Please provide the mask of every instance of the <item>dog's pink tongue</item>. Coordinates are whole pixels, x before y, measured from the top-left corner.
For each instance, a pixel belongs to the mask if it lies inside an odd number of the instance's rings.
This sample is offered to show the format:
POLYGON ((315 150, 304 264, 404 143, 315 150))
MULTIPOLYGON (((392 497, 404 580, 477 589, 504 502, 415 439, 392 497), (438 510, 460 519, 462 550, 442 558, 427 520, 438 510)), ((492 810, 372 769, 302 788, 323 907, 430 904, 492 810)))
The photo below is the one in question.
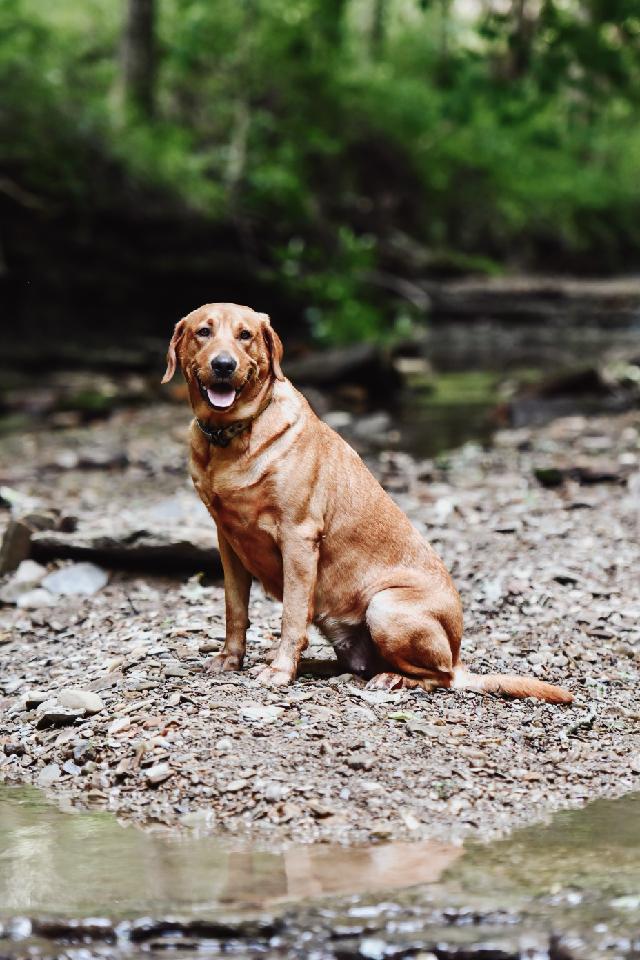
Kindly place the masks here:
POLYGON ((207 388, 207 394, 210 401, 215 407, 222 408, 227 408, 232 404, 235 398, 235 390, 232 388, 220 386, 222 387, 207 388))

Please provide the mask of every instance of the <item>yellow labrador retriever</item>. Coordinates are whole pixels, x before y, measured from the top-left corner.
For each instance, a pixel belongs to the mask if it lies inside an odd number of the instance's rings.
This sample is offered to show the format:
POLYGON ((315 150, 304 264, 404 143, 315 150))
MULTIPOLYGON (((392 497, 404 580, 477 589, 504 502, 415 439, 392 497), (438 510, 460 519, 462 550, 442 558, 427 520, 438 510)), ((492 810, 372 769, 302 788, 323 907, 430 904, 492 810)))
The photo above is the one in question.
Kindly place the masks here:
POLYGON ((272 664, 263 668, 258 679, 267 684, 284 685, 294 681, 310 623, 315 623, 332 644, 341 665, 380 688, 443 687, 539 698, 554 703, 570 703, 571 693, 534 678, 472 674, 458 661, 463 625, 460 598, 442 561, 375 479, 353 449, 313 413, 306 400, 284 376, 281 368, 282 344, 266 315, 232 303, 202 305, 177 323, 168 351, 168 363, 163 382, 170 380, 179 364, 185 377, 195 418, 191 427, 191 472, 196 489, 216 523, 225 581, 226 639, 221 653, 209 663, 213 671, 239 670, 243 663, 252 577, 257 577, 269 594, 283 601, 281 638, 272 664))

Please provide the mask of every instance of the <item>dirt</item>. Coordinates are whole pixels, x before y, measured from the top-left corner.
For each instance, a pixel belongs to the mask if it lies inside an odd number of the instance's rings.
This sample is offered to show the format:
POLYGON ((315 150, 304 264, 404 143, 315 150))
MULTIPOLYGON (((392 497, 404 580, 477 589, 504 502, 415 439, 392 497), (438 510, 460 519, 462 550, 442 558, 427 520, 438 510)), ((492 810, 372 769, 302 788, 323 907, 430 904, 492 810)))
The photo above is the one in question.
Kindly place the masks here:
MULTIPOLYGON (((222 646, 224 613, 222 584, 112 571, 108 585, 90 597, 67 597, 40 609, 0 608, 0 767, 5 782, 36 783, 68 805, 110 809, 126 821, 237 835, 277 846, 293 841, 356 843, 382 839, 488 837, 597 796, 614 796, 640 787, 640 712, 636 693, 640 670, 640 411, 612 418, 566 418, 534 430, 499 433, 491 451, 471 445, 435 461, 416 461, 405 454, 386 452, 371 458, 371 466, 403 508, 444 557, 461 591, 466 613, 465 662, 476 671, 526 673, 568 686, 577 696, 572 708, 450 691, 383 693, 369 690, 354 677, 339 675, 331 648, 314 633, 296 684, 277 692, 259 686, 254 677, 278 638, 280 606, 253 587, 247 665, 242 673, 212 677, 202 670, 210 653, 222 646), (101 708, 62 727, 42 727, 40 709, 25 700, 37 690, 53 696, 71 688, 99 693, 101 708)), ((146 411, 122 412, 95 426, 3 438, 0 450, 0 483, 76 519, 187 489, 184 409, 160 406, 146 411), (71 456, 100 450, 99 458, 71 456)))

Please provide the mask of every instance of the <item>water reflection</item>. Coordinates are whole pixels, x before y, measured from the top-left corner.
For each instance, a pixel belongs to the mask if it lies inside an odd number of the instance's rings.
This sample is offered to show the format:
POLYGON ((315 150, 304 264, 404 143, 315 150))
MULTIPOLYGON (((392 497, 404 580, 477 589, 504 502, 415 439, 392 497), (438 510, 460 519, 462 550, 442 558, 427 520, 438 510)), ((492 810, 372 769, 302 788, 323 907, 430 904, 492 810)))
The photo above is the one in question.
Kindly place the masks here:
POLYGON ((122 826, 109 814, 67 814, 45 802, 33 788, 0 788, 0 916, 54 914, 79 917, 102 914, 118 920, 149 913, 157 917, 173 913, 194 917, 241 911, 332 895, 397 891, 392 897, 399 905, 416 899, 447 910, 457 904, 483 912, 507 908, 539 919, 559 918, 569 909, 571 921, 589 925, 611 920, 633 922, 640 916, 640 796, 592 803, 583 809, 556 814, 549 823, 519 830, 494 844, 468 843, 463 848, 434 841, 382 844, 366 848, 346 848, 323 845, 294 846, 278 854, 211 838, 174 839, 122 826))
POLYGON ((69 815, 44 802, 36 789, 0 788, 0 910, 6 914, 27 913, 90 914, 103 913, 125 917, 152 910, 155 914, 173 910, 196 913, 220 906, 240 908, 342 893, 372 892, 435 882, 462 852, 460 847, 429 841, 412 844, 397 843, 353 850, 322 845, 293 847, 281 853, 262 852, 253 848, 234 847, 211 838, 173 840, 120 825, 106 813, 69 815))

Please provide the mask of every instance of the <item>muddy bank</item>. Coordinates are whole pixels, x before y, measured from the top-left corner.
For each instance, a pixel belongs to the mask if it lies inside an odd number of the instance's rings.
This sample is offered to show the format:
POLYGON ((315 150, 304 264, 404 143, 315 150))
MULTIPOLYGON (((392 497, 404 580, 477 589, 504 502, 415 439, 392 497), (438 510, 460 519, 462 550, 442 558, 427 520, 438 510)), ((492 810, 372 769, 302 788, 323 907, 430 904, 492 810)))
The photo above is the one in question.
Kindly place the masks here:
MULTIPOLYGON (((640 603, 638 517, 640 490, 640 413, 610 418, 562 420, 534 431, 502 432, 490 453, 471 445, 435 463, 383 452, 371 464, 404 509, 445 558, 461 591, 466 611, 465 661, 478 671, 528 673, 568 685, 577 695, 573 709, 479 697, 470 693, 373 693, 351 677, 338 676, 332 651, 313 635, 298 682, 282 692, 259 687, 254 675, 270 653, 279 630, 280 606, 253 589, 247 667, 241 674, 212 678, 202 671, 208 655, 222 644, 224 596, 220 585, 118 572, 91 597, 63 595, 20 609, 9 603, 0 610, 0 650, 2 703, 0 768, 5 782, 35 783, 75 806, 113 810, 123 819, 249 837, 268 844, 320 840, 342 843, 435 837, 491 836, 592 797, 617 795, 640 786, 637 686, 640 672, 640 603)), ((4 438, 0 481, 46 509, 74 516, 79 524, 123 512, 187 491, 184 439, 186 412, 170 408, 124 414, 82 430, 4 438), (104 469, 81 470, 71 454, 94 447, 113 453, 104 469)), ((167 514, 162 522, 169 533, 184 522, 167 514)))

